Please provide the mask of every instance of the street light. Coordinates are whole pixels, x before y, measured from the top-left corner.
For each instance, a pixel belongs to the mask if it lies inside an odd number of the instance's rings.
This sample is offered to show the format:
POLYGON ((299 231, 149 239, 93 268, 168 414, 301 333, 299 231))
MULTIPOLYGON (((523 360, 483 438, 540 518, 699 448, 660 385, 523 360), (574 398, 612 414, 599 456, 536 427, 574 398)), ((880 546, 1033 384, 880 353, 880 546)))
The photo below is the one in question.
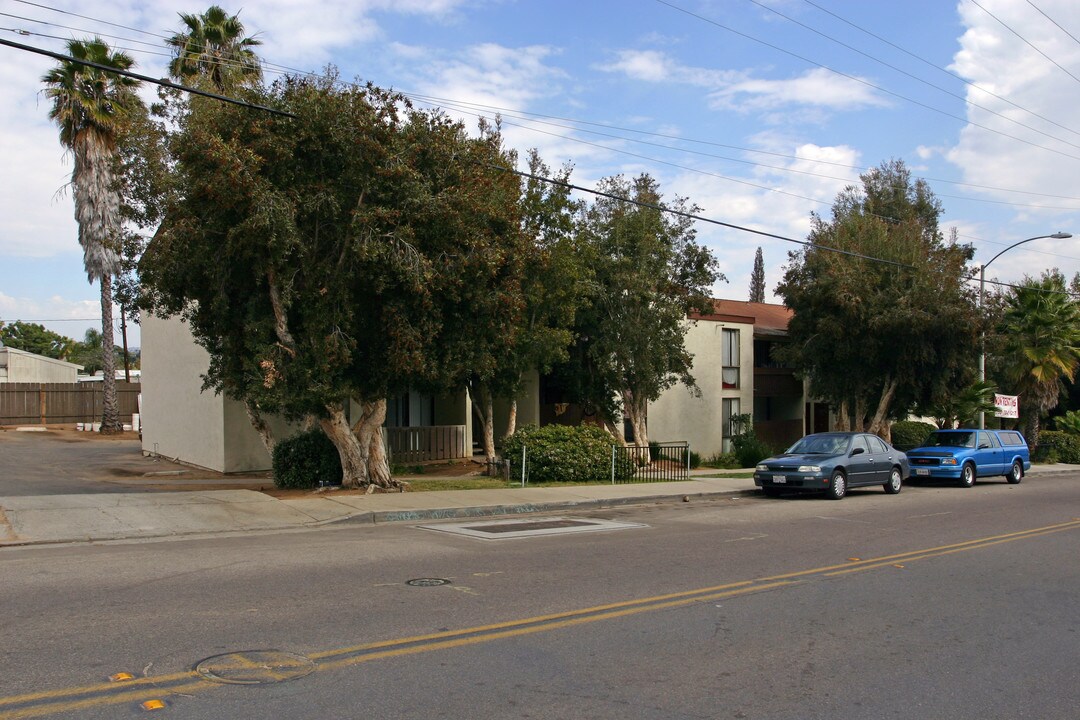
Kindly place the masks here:
MULTIPOLYGON (((1049 238, 1056 239, 1067 239, 1072 237, 1071 233, 1058 232, 1053 234, 1037 236, 1017 242, 1005 248, 980 267, 979 306, 980 310, 983 306, 985 282, 985 268, 1004 253, 1020 245, 1039 239, 1049 238)), ((979 368, 979 382, 985 382, 985 339, 983 336, 980 343, 979 368)), ((985 412, 979 411, 979 429, 985 429, 985 412)))

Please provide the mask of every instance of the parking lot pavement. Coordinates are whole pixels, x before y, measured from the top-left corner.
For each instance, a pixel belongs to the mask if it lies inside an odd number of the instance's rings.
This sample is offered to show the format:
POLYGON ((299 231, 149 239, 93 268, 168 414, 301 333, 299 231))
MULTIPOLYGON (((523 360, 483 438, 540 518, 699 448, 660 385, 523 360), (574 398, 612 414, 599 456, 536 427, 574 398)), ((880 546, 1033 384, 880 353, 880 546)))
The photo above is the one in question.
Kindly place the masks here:
POLYGON ((128 432, 113 436, 104 436, 99 433, 77 431, 72 427, 50 427, 44 431, 20 431, 13 427, 0 428, 0 496, 24 496, 224 489, 258 489, 272 485, 269 473, 231 476, 181 465, 162 458, 143 457, 138 433, 128 432))

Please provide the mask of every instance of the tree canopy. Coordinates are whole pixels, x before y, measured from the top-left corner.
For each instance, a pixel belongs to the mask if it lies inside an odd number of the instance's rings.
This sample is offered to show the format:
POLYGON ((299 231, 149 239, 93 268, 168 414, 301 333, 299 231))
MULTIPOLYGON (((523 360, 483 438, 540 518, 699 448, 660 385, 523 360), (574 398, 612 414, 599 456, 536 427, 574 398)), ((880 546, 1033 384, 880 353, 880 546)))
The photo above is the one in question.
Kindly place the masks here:
POLYGON ((849 186, 837 196, 830 221, 814 215, 807 248, 792 253, 778 292, 794 313, 788 329, 790 341, 780 353, 809 380, 812 394, 829 402, 838 411, 841 427, 888 434, 888 420, 903 416, 917 401, 926 403, 952 386, 964 386, 973 381, 981 324, 973 290, 966 285, 971 248, 945 241, 939 228, 940 204, 924 181, 914 179, 902 161, 888 161, 861 176, 861 187, 849 186))
POLYGON ((70 358, 76 348, 77 342, 73 339, 46 329, 43 325, 18 321, 8 324, 0 323, 0 343, 8 347, 25 351, 46 357, 78 363, 80 361, 70 358))
POLYGON ((630 180, 618 175, 601 181, 598 188, 603 194, 581 212, 578 219, 578 249, 593 274, 585 304, 574 322, 576 339, 559 373, 563 385, 576 400, 595 412, 611 428, 620 409, 634 428, 635 444, 648 443, 645 421, 646 405, 679 381, 694 389, 696 385, 691 372, 693 358, 683 344, 688 313, 711 311, 710 291, 713 283, 722 278, 710 251, 696 242, 696 232, 688 215, 698 210, 679 197, 666 206, 676 213, 664 212, 658 183, 646 173, 630 180))

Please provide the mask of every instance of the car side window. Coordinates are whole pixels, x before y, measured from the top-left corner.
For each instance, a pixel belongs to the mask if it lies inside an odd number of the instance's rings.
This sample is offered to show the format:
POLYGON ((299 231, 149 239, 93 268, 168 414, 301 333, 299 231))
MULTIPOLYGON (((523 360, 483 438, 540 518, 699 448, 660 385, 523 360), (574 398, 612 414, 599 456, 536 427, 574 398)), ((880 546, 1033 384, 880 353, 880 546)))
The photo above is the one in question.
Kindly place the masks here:
POLYGON ((874 437, 869 437, 868 439, 872 447, 872 451, 880 454, 884 454, 889 452, 888 446, 880 438, 874 437))
POLYGON ((858 435, 854 440, 853 445, 853 449, 858 448, 862 448, 866 452, 870 452, 870 449, 867 444, 867 436, 863 435, 858 435))
POLYGON ((1000 448, 1001 444, 996 433, 990 432, 992 433, 988 433, 989 439, 991 444, 993 448, 1000 448))
POLYGON ((980 449, 992 448, 993 445, 990 439, 990 433, 984 432, 978 432, 978 441, 977 448, 980 449))

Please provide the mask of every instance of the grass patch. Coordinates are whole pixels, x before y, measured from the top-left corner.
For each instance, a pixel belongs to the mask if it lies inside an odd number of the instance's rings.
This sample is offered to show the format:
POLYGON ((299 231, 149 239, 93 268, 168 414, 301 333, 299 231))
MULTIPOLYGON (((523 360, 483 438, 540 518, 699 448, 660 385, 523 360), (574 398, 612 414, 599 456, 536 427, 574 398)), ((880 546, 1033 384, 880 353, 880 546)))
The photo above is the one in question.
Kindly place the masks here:
POLYGON ((405 481, 409 483, 409 490, 422 492, 427 491, 454 490, 503 489, 510 487, 504 479, 488 477, 464 477, 460 478, 411 478, 405 481))
POLYGON ((755 473, 751 472, 742 472, 738 473, 731 472, 727 473, 721 473, 709 475, 698 475, 694 476, 695 479, 708 478, 713 479, 730 478, 743 479, 748 478, 752 479, 755 473))

